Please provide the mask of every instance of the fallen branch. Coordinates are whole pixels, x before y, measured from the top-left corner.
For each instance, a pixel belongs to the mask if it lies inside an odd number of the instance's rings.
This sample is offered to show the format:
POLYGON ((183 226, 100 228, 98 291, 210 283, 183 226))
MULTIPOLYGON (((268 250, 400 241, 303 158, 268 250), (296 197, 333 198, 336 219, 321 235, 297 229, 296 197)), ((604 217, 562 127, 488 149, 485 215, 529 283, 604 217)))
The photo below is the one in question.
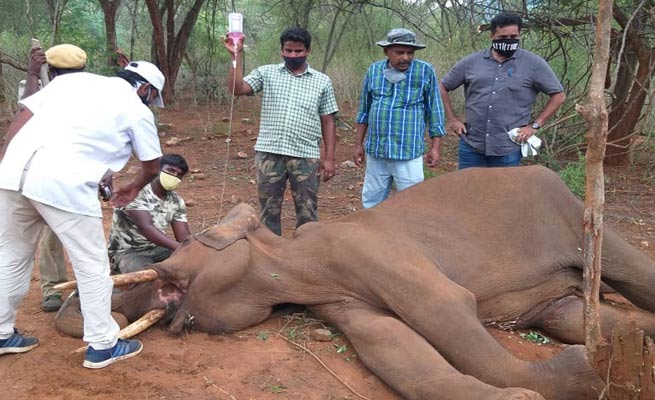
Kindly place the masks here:
POLYGON ((353 388, 341 378, 332 370, 315 354, 312 351, 305 347, 286 338, 282 335, 278 333, 277 336, 297 347, 301 349, 310 355, 314 358, 333 376, 354 394, 358 397, 364 400, 371 400, 365 396, 360 394, 353 388))

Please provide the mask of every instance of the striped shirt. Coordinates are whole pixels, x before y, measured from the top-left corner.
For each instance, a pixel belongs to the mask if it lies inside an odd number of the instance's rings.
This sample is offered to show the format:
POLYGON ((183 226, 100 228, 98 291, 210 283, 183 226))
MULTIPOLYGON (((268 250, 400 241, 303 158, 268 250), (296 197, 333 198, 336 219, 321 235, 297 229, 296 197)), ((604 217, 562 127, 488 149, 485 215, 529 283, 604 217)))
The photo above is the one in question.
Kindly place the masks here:
POLYGON ((262 91, 262 104, 259 133, 255 147, 257 151, 302 158, 321 158, 319 145, 322 139, 321 116, 336 113, 338 109, 331 81, 328 76, 308 66, 302 74, 294 75, 282 64, 260 66, 243 79, 252 88, 254 95, 262 91))
POLYGON ((411 160, 423 155, 425 148, 424 134, 427 126, 430 138, 445 135, 443 111, 436 72, 430 63, 415 59, 405 73, 406 79, 394 84, 386 79, 383 72, 387 65, 387 59, 373 63, 369 68, 365 77, 356 122, 368 125, 365 147, 366 153, 378 158, 398 160, 411 160))

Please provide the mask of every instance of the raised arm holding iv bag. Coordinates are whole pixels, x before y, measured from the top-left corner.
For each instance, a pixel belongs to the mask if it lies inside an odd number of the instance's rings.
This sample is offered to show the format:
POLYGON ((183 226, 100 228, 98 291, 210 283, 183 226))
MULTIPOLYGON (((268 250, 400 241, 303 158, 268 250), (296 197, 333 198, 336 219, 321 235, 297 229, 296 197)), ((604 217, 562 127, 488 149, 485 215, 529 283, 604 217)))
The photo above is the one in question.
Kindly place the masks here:
POLYGON ((233 67, 236 68, 237 60, 237 46, 240 39, 244 37, 243 30, 243 18, 242 14, 238 13, 229 13, 228 18, 228 32, 227 36, 231 39, 235 49, 233 63, 233 67))

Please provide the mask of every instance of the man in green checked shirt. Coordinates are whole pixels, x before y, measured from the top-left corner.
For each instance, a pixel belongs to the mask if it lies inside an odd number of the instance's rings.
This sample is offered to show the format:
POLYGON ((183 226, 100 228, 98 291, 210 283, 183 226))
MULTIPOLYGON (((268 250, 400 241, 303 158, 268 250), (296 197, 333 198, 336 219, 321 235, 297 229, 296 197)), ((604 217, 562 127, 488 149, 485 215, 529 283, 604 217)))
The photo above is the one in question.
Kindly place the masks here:
POLYGON ((410 30, 399 28, 389 31, 386 40, 375 43, 383 48, 387 59, 373 63, 369 68, 365 77, 356 120, 357 124, 354 157, 355 165, 362 166, 366 152, 366 169, 362 195, 363 208, 370 208, 388 198, 394 181, 398 192, 424 180, 423 167, 423 154, 425 150, 425 132, 427 127, 430 139, 426 160, 428 167, 435 167, 440 159, 440 137, 445 134, 443 111, 436 72, 431 64, 414 58, 414 50, 426 48, 424 44, 416 44, 416 35, 410 30), (366 143, 363 142, 368 130, 366 143))
POLYGON ((336 141, 334 115, 338 109, 331 81, 327 75, 313 69, 305 61, 310 52, 311 34, 303 28, 289 28, 282 33, 280 40, 283 63, 261 66, 255 69, 246 77, 242 78, 243 60, 243 37, 235 45, 229 37, 225 38, 224 45, 237 61, 236 67, 229 70, 228 89, 236 95, 252 95, 262 92, 262 105, 259 134, 255 145, 257 181, 261 221, 275 233, 281 236, 281 207, 288 179, 292 192, 296 213, 296 227, 318 219, 317 198, 320 176, 326 181, 332 178, 335 172, 335 151, 336 141), (322 138, 325 148, 322 160, 319 146, 322 138))

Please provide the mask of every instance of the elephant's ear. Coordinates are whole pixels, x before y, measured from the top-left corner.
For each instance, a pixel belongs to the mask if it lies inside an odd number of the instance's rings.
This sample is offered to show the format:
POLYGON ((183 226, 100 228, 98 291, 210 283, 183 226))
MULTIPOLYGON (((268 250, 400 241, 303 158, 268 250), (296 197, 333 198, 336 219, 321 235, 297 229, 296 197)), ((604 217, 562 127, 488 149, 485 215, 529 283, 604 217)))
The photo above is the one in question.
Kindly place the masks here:
POLYGON ((260 222, 257 212, 248 204, 242 203, 233 208, 218 226, 212 227, 193 235, 194 239, 207 246, 220 251, 240 239, 245 238, 247 233, 257 228, 260 222))

